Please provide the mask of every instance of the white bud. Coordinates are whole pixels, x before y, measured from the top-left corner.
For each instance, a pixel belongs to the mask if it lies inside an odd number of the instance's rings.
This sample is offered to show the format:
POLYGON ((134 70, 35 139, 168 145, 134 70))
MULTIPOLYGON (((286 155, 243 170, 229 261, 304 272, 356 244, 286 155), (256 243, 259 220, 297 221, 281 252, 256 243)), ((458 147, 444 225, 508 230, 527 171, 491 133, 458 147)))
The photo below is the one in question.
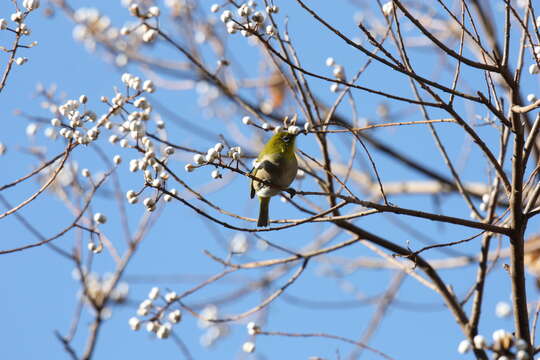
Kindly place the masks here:
POLYGON ((143 84, 142 89, 146 92, 150 93, 154 93, 155 92, 155 88, 154 84, 152 80, 147 80, 143 82, 143 84))
POLYGON ((391 1, 386 2, 388 3, 383 4, 382 9, 384 15, 387 16, 391 15, 393 10, 393 2, 391 1))
POLYGON ((220 7, 218 4, 212 4, 210 8, 210 11, 213 13, 217 13, 219 11, 220 7))
POLYGON ((38 0, 24 0, 23 2, 23 6, 29 11, 35 10, 35 9, 39 8, 40 4, 40 1, 38 0))
POLYGON ((345 76, 344 67, 341 65, 335 65, 333 72, 334 77, 335 77, 340 80, 344 80, 345 76))
POLYGON ((211 176, 213 179, 217 179, 222 177, 222 176, 218 169, 216 169, 211 172, 211 176))
POLYGON ((257 334, 261 330, 259 326, 254 322, 249 322, 247 325, 247 330, 248 334, 252 336, 257 334))
POLYGON ((148 9, 148 14, 153 17, 156 17, 160 15, 160 11, 159 7, 155 6, 153 6, 148 9))
POLYGON ((131 15, 136 16, 138 17, 140 14, 139 6, 136 4, 131 4, 129 7, 129 13, 130 11, 131 15))
POLYGON ((99 224, 103 224, 107 222, 107 220, 106 216, 102 213, 95 213, 93 218, 95 222, 99 224))
POLYGON ((83 96, 82 94, 79 98, 79 102, 82 104, 86 104, 88 100, 87 96, 83 94, 83 96))
POLYGON ((34 136, 36 134, 37 130, 37 125, 34 123, 29 123, 26 128, 26 132, 27 136, 34 136))
POLYGON ((193 157, 193 161, 198 165, 201 165, 205 163, 205 157, 203 155, 199 154, 195 154, 193 157))
POLYGON ((18 11, 12 14, 11 13, 10 19, 15 22, 18 22, 22 20, 23 16, 22 12, 18 11))
POLYGON ((156 336, 160 339, 164 339, 168 338, 170 334, 171 328, 170 324, 166 324, 159 327, 156 333, 156 336))
POLYGON ((155 300, 159 297, 160 293, 160 289, 157 287, 153 287, 150 291, 148 295, 148 298, 151 300, 155 300))
POLYGON ((15 61, 17 65, 21 65, 25 64, 28 60, 28 58, 24 57, 19 57, 15 59, 15 61))
POLYGON ((458 347, 458 351, 460 354, 464 354, 471 350, 471 345, 469 341, 470 340, 463 340, 459 343, 458 347))
POLYGON ((195 168, 195 166, 194 165, 189 163, 190 164, 186 164, 184 168, 186 172, 192 172, 195 168))
POLYGON ((330 67, 335 65, 335 61, 333 57, 328 57, 325 62, 326 66, 330 67))
POLYGON ((7 21, 3 18, 1 18, 0 21, 0 30, 2 30, 6 29, 8 25, 7 21))
MULTIPOLYGON (((516 359, 519 360, 528 360, 531 358, 526 350, 519 350, 516 354, 516 359)), ((501 357, 498 358, 501 359, 501 357)))
POLYGON ((247 353, 253 353, 255 349, 255 344, 253 342, 249 341, 247 342, 245 342, 242 346, 242 350, 247 353))
POLYGON ((153 198, 148 197, 143 200, 143 202, 144 206, 148 208, 153 207, 155 204, 155 202, 153 198))
POLYGON ((182 314, 180 310, 178 309, 169 313, 168 318, 171 323, 177 323, 181 321, 182 314))
POLYGON ((330 91, 333 93, 335 93, 339 91, 339 85, 340 84, 334 83, 330 85, 330 91))
POLYGON ((527 100, 532 103, 533 102, 535 102, 537 100, 536 95, 531 93, 532 94, 528 94, 527 96, 527 100))
POLYGON ((254 13, 251 18, 254 22, 258 24, 262 24, 265 20, 265 15, 261 12, 258 11, 254 13))
POLYGON ((540 73, 540 70, 537 64, 531 64, 528 69, 530 74, 536 74, 540 73))
POLYGON ((487 343, 485 337, 481 335, 477 335, 473 338, 474 348, 479 349, 484 349, 487 345, 487 343))
POLYGON ((113 158, 113 160, 114 164, 119 165, 122 161, 122 159, 120 155, 115 155, 113 158))
POLYGON ((120 140, 120 146, 123 148, 125 148, 129 146, 129 143, 127 139, 124 139, 120 140))
POLYGON ((249 125, 252 124, 252 121, 250 117, 248 116, 244 116, 242 119, 242 123, 245 125, 249 125))
POLYGON ((152 322, 148 322, 146 326, 146 330, 149 332, 157 332, 159 327, 159 324, 157 322, 151 321, 152 322))
POLYGON ((130 327, 133 331, 137 331, 140 329, 141 323, 140 319, 139 319, 136 317, 131 317, 128 322, 130 327))
POLYGON ((174 301, 177 300, 178 297, 176 292, 172 291, 165 295, 165 300, 169 303, 174 301))
POLYGON ((144 42, 153 42, 157 37, 158 33, 157 31, 153 29, 146 30, 143 34, 142 38, 144 42))
POLYGON ((265 29, 265 33, 270 36, 274 36, 275 34, 275 29, 273 25, 269 24, 270 25, 267 25, 265 29))
POLYGON ((220 20, 224 23, 228 22, 232 17, 232 12, 229 10, 224 10, 220 17, 220 20))
POLYGON ((301 129, 297 126, 293 126, 295 125, 288 127, 288 131, 290 134, 297 135, 300 131, 301 129))
POLYGON ((217 143, 216 145, 215 143, 214 150, 218 153, 219 153, 223 150, 224 146, 222 143, 217 143))
POLYGON ((81 175, 84 177, 88 177, 86 178, 90 177, 91 173, 90 172, 87 168, 85 168, 81 170, 81 175))
POLYGON ((511 307, 507 302, 501 301, 497 303, 496 306, 495 312, 497 317, 502 318, 509 316, 511 313, 512 312, 511 307))
POLYGON ((165 155, 169 155, 169 156, 174 154, 175 150, 173 147, 169 146, 165 147, 163 151, 165 155))

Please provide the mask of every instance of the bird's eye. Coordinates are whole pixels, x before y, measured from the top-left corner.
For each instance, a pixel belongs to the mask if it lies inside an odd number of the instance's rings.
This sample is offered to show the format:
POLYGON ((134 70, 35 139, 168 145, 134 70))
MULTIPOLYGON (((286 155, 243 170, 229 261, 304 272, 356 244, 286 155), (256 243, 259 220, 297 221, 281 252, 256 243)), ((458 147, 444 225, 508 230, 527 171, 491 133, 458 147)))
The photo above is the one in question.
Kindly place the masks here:
POLYGON ((285 142, 289 142, 290 138, 289 136, 285 136, 281 138, 283 139, 282 140, 285 142))

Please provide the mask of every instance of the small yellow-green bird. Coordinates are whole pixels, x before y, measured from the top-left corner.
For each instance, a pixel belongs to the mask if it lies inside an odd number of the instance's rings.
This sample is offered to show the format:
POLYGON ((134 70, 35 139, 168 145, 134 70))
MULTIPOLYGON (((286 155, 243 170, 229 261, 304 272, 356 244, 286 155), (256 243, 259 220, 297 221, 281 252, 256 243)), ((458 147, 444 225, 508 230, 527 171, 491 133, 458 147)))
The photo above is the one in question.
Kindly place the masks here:
POLYGON ((256 160, 255 165, 250 174, 262 180, 266 183, 252 179, 250 185, 251 190, 250 197, 258 196, 260 201, 260 210, 257 225, 258 227, 268 226, 269 218, 269 203, 271 197, 287 189, 294 179, 297 173, 298 165, 295 153, 295 141, 296 135, 285 132, 278 132, 270 138, 256 160))

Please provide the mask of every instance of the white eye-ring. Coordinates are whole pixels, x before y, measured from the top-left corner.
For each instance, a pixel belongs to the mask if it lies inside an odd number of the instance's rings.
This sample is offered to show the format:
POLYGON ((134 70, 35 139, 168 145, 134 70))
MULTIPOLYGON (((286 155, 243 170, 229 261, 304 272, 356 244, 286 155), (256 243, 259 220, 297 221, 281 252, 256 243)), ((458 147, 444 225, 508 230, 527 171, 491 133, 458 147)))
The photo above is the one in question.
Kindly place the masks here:
POLYGON ((285 136, 281 138, 283 139, 282 140, 285 142, 289 142, 290 138, 289 136, 285 136))

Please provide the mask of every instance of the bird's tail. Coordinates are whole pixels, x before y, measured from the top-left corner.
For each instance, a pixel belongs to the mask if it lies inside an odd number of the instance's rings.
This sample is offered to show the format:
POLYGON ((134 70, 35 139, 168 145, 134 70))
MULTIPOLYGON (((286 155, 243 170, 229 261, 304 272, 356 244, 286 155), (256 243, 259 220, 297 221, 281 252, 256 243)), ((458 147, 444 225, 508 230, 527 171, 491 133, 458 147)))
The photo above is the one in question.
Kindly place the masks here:
POLYGON ((268 226, 269 218, 269 205, 270 197, 259 197, 260 203, 260 209, 259 216, 257 224, 257 226, 262 227, 268 226))

